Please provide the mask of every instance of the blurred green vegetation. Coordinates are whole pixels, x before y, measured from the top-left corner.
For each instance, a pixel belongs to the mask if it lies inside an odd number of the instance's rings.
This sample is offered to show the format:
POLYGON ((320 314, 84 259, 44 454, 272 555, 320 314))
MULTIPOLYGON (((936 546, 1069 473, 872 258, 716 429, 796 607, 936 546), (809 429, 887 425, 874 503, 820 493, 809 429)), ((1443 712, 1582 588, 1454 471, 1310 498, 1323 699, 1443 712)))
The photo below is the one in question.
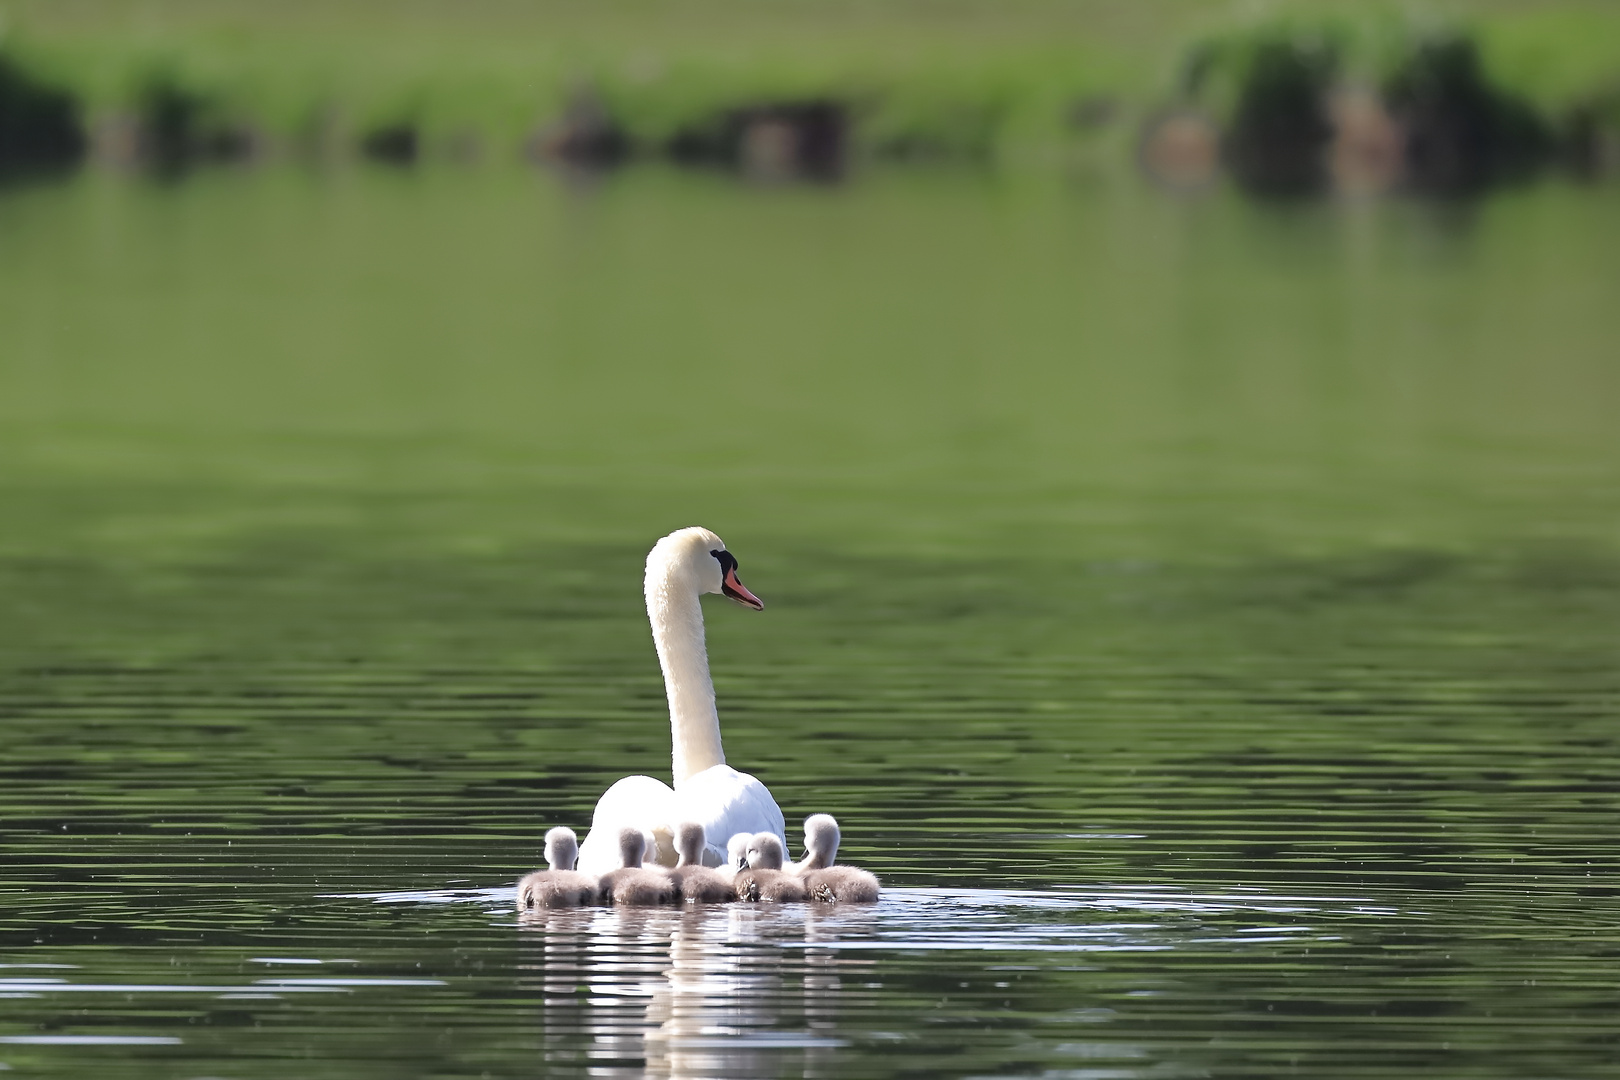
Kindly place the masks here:
MULTIPOLYGON (((1293 0, 1247 14, 1196 0, 1142 4, 1119 0, 881 0, 785 0, 781 2, 629 0, 609 5, 564 0, 383 3, 373 0, 263 4, 196 0, 11 0, 4 8, 7 45, 47 79, 72 87, 93 119, 142 112, 157 86, 173 87, 215 130, 238 129, 285 147, 358 142, 374 132, 410 128, 428 153, 477 144, 508 155, 556 120, 583 88, 596 97, 636 145, 658 145, 730 108, 757 102, 834 99, 852 109, 856 149, 868 153, 932 154, 1039 153, 1098 136, 1094 126, 1073 124, 1077 106, 1104 100, 1145 108, 1172 96, 1191 56, 1258 36, 1328 36, 1343 44, 1350 71, 1384 78, 1415 41, 1448 27, 1478 38, 1488 76, 1549 110, 1561 112, 1602 93, 1620 73, 1620 12, 1611 3, 1490 0, 1446 7, 1444 20, 1409 6, 1293 0)), ((1237 100, 1230 77, 1224 101, 1237 100)))

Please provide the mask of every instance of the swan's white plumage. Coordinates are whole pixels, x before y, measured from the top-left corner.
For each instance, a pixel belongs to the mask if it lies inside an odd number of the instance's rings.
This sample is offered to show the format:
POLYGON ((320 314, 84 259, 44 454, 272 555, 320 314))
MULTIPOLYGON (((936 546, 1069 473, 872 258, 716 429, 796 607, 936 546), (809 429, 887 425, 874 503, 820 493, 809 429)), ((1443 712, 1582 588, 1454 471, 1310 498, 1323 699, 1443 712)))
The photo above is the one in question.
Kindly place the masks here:
MULTIPOLYGON (((612 785, 598 802, 588 836, 580 848, 579 865, 582 872, 602 874, 619 866, 618 830, 633 826, 652 833, 656 846, 648 849, 645 861, 673 867, 677 860, 673 839, 673 823, 694 822, 703 826, 705 837, 728 837, 741 833, 768 832, 785 836, 784 816, 765 786, 756 777, 720 763, 700 772, 673 789, 654 777, 628 776, 612 785)), ((726 862, 726 848, 707 840, 701 865, 717 868, 726 862)))
POLYGON ((647 608, 670 706, 674 789, 650 776, 629 776, 613 784, 597 803, 590 831, 579 852, 579 868, 586 873, 605 873, 618 865, 618 831, 632 826, 651 833, 656 841, 646 860, 673 867, 677 860, 672 829, 681 821, 702 824, 705 832, 704 866, 720 866, 726 853, 714 840, 743 832, 770 832, 785 840, 784 818, 773 797, 757 778, 726 766, 706 651, 700 595, 723 592, 751 607, 763 607, 737 580, 733 559, 729 571, 716 553, 727 550, 718 536, 704 528, 687 528, 660 539, 648 556, 644 586, 647 608))
POLYGON ((619 832, 627 827, 639 828, 652 833, 656 845, 644 855, 645 861, 668 865, 675 864, 670 823, 676 820, 674 791, 662 781, 642 774, 622 778, 613 784, 599 800, 594 812, 590 830, 579 851, 578 868, 583 873, 602 875, 620 867, 619 832), (666 846, 671 854, 666 863, 664 856, 666 846))
POLYGON ((756 777, 719 763, 677 785, 674 794, 677 806, 676 820, 700 823, 704 828, 706 843, 703 854, 703 866, 718 867, 726 861, 726 849, 711 838, 726 837, 745 832, 770 832, 782 837, 785 832, 784 816, 767 788, 756 777))

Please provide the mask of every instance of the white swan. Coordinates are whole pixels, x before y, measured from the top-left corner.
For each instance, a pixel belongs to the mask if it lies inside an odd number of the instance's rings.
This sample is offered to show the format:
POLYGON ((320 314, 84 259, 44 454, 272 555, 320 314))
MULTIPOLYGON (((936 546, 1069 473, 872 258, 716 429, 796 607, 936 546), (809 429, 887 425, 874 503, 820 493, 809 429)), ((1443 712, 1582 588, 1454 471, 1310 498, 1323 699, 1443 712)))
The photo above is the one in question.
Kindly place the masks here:
POLYGON ((716 592, 757 611, 765 606, 737 578, 737 562, 719 537, 708 530, 694 527, 676 531, 658 541, 647 558, 645 581, 646 604, 670 707, 674 788, 648 776, 629 776, 614 783, 597 803, 589 833, 579 851, 579 867, 582 872, 604 874, 619 865, 618 837, 621 827, 641 828, 653 834, 656 847, 648 852, 649 861, 672 867, 677 861, 673 832, 675 822, 695 822, 704 829, 703 865, 721 866, 726 853, 715 841, 742 832, 770 832, 785 838, 783 815, 766 787, 758 780, 725 764, 705 641, 700 595, 716 592))

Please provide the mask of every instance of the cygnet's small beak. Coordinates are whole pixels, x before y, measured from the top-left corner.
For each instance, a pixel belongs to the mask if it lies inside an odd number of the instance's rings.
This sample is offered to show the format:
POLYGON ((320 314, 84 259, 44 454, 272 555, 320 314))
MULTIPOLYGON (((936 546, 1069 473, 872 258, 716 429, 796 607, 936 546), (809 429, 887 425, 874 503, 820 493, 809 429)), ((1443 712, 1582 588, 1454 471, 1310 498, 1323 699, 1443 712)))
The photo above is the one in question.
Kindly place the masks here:
POLYGON ((762 611, 764 607, 763 601, 753 594, 740 582, 734 567, 727 567, 724 572, 722 584, 722 593, 731 600, 757 611, 762 611))

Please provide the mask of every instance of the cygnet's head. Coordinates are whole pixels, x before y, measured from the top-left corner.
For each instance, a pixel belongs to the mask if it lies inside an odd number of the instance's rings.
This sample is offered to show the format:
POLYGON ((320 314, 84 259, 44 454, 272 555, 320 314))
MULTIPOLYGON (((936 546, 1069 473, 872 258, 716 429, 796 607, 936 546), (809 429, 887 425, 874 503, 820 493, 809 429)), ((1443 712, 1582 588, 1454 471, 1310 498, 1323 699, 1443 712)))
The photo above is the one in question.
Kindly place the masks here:
POLYGON ((834 865, 841 838, 840 828, 835 818, 827 814, 813 814, 804 821, 804 839, 807 857, 819 860, 824 867, 834 865))
POLYGON ((619 842, 621 865, 626 868, 640 868, 646 848, 646 836, 640 828, 629 827, 619 830, 619 842))
POLYGON ((700 527, 692 527, 675 531, 658 541, 649 554, 646 565, 645 587, 650 602, 656 593, 667 588, 683 588, 697 594, 719 593, 736 602, 757 611, 764 608, 763 602, 743 585, 738 577, 738 562, 715 533, 700 527))
POLYGON ((702 854, 706 840, 705 831, 701 823, 687 822, 676 827, 676 849, 678 857, 677 866, 702 865, 702 854))
POLYGON ((748 849, 753 839, 753 834, 747 833, 737 833, 730 838, 727 845, 727 865, 735 869, 741 869, 748 865, 747 860, 748 849))
POLYGON ((763 832, 752 835, 747 851, 747 864, 750 869, 761 870, 781 870, 785 861, 785 851, 781 840, 774 833, 763 832))
POLYGON ((578 845, 576 834, 568 827, 555 827, 547 832, 545 839, 545 858, 550 870, 574 870, 577 861, 578 845))

